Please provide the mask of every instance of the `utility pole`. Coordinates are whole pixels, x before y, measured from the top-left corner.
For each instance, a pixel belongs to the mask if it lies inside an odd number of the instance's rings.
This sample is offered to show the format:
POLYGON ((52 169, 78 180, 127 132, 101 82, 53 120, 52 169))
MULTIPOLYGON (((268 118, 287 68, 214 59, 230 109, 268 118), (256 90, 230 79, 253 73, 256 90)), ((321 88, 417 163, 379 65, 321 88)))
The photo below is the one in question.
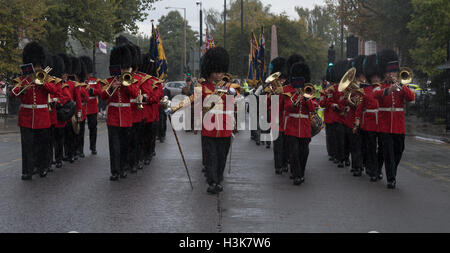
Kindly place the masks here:
POLYGON ((227 13, 226 0, 224 0, 224 47, 226 50, 226 27, 227 13))
POLYGON ((244 46, 244 4, 243 0, 241 0, 241 32, 240 37, 241 51, 240 55, 241 59, 241 79, 243 79, 245 74, 245 71, 243 66, 247 66, 246 65, 244 61, 244 53, 245 55, 244 46))
POLYGON ((96 56, 95 58, 96 54, 95 56, 96 52, 96 42, 92 43, 94 44, 93 47, 93 54, 92 58, 93 64, 93 76, 96 76, 96 56))
POLYGON ((344 47, 343 43, 344 39, 344 33, 343 16, 343 0, 340 0, 340 17, 341 33, 341 56, 340 58, 341 60, 344 59, 344 47))

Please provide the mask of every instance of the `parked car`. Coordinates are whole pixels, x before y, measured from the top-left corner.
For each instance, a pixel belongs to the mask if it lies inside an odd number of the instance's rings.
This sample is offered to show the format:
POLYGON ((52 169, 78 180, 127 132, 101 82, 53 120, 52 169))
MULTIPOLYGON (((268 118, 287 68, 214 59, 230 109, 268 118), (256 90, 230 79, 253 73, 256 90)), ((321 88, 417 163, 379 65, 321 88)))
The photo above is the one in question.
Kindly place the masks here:
POLYGON ((168 82, 165 88, 169 90, 171 95, 170 99, 171 99, 176 96, 181 94, 182 93, 182 89, 186 86, 186 82, 184 81, 175 81, 171 82, 168 82))

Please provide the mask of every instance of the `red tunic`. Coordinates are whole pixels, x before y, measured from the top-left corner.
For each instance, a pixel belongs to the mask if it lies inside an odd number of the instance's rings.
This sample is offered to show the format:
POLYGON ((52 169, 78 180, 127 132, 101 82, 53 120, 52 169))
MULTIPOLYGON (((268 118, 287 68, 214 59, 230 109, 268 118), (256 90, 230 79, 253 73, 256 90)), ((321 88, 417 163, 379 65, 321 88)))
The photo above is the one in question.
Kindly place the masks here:
POLYGON ((81 116, 81 121, 83 121, 86 119, 87 115, 87 103, 89 99, 89 95, 88 91, 85 86, 81 86, 81 83, 79 83, 77 87, 75 89, 75 99, 77 106, 77 113, 81 111, 82 117, 81 116))
POLYGON ((396 91, 389 93, 386 92, 390 85, 385 83, 383 83, 380 90, 374 92, 374 96, 379 102, 379 131, 383 133, 401 134, 405 134, 405 129, 404 106, 405 102, 414 101, 415 97, 415 93, 405 85, 403 87, 399 92, 396 91))
POLYGON ((362 97, 362 102, 358 106, 356 110, 356 118, 360 119, 360 128, 365 131, 378 132, 378 123, 379 111, 378 113, 379 105, 378 101, 374 97, 374 92, 381 89, 380 87, 372 85, 364 88, 364 94, 362 97))
POLYGON ((311 138, 311 132, 310 113, 315 111, 315 107, 316 105, 313 99, 309 99, 305 101, 306 100, 302 98, 298 106, 294 108, 291 101, 291 97, 293 94, 292 100, 295 101, 298 99, 298 94, 293 95, 297 90, 290 85, 285 89, 285 94, 283 95, 284 105, 284 109, 286 117, 284 130, 285 135, 292 136, 299 138, 311 138), (291 93, 288 95, 286 94, 291 93))
MULTIPOLYGON (((154 112, 153 105, 159 103, 157 91, 156 89, 153 89, 153 84, 157 79, 153 77, 147 76, 146 76, 142 79, 146 81, 144 81, 141 86, 142 92, 146 97, 146 102, 144 103, 144 107, 143 116, 146 122, 147 123, 154 122, 155 118, 154 112)), ((144 75, 146 74, 142 74, 140 75, 144 75)))
MULTIPOLYGON (((143 109, 139 109, 138 106, 138 102, 137 98, 132 98, 131 101, 131 108, 133 120, 133 123, 138 123, 142 121, 144 117, 144 113, 143 109)), ((143 76, 136 74, 134 74, 134 79, 138 81, 132 85, 136 86, 137 91, 138 89, 138 94, 141 89, 142 81, 143 76)))
POLYGON ((87 115, 97 114, 98 112, 98 98, 100 95, 102 91, 102 88, 97 78, 92 77, 87 80, 88 87, 93 89, 93 96, 90 95, 87 104, 87 115))
MULTIPOLYGON (((233 129, 234 107, 233 103, 227 107, 226 100, 226 94, 221 97, 221 99, 219 102, 220 106, 214 108, 204 115, 203 116, 202 132, 202 136, 216 138, 220 138, 231 137, 233 129)), ((202 98, 204 106, 206 106, 207 97, 214 93, 215 89, 215 85, 206 81, 202 83, 202 98)))
MULTIPOLYGON (((25 82, 21 85, 23 86, 28 84, 32 86, 20 95, 21 106, 19 110, 18 121, 18 126, 27 128, 38 129, 43 129, 51 127, 51 122, 50 115, 48 107, 48 95, 51 94, 58 96, 58 89, 51 83, 46 83, 41 86, 34 84, 33 80, 29 77, 21 77, 20 80, 25 82)), ((20 87, 16 87, 18 88, 13 89, 12 96, 20 91, 20 87)))
MULTIPOLYGON (((127 87, 120 85, 111 97, 108 94, 106 90, 101 93, 101 98, 107 101, 108 108, 107 111, 107 126, 124 127, 131 127, 133 122, 131 112, 131 107, 130 100, 138 96, 139 91, 135 85, 131 85, 127 87)), ((113 78, 109 78, 107 82, 112 82, 113 78)))

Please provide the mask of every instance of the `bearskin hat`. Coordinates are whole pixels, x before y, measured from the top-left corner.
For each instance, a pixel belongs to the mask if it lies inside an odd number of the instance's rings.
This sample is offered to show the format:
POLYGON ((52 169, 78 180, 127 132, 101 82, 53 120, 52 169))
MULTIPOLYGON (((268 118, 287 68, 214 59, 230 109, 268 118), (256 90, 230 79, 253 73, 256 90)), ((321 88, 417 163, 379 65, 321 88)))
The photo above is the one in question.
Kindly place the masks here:
POLYGON ((53 55, 52 57, 53 65, 51 74, 56 77, 61 78, 65 70, 65 66, 63 58, 62 58, 58 55, 53 55))
POLYGON ((70 73, 72 68, 72 64, 70 59, 66 54, 62 53, 58 54, 58 56, 63 60, 64 64, 64 68, 62 72, 64 74, 68 74, 70 73))
POLYGON ((274 59, 273 59, 271 63, 271 69, 270 74, 273 74, 277 72, 281 72, 282 74, 282 76, 286 76, 286 59, 282 57, 278 57, 274 59))
POLYGON ((208 50, 202 58, 201 61, 201 77, 205 78, 205 79, 209 78, 210 74, 215 72, 220 73, 224 73, 228 72, 230 59, 229 60, 229 55, 227 51, 223 48, 221 47, 216 47, 208 50))
POLYGON ((28 64, 32 63, 34 67, 41 66, 39 67, 45 68, 47 65, 47 60, 48 54, 47 56, 47 51, 43 46, 36 42, 29 42, 25 47, 23 51, 22 60, 23 60, 23 64, 28 64))
POLYGON ((378 56, 375 54, 374 54, 366 57, 363 63, 363 72, 365 76, 369 82, 371 81, 372 77, 377 76, 382 77, 383 74, 380 67, 378 63, 378 56))
POLYGON ((125 36, 121 35, 120 36, 116 38, 116 47, 126 45, 132 44, 131 43, 125 36))
POLYGON ((136 56, 136 69, 140 69, 140 67, 142 64, 142 57, 141 50, 139 46, 133 44, 133 45, 135 48, 137 53, 136 56))
POLYGON ((298 63, 294 63, 292 67, 290 72, 291 72, 290 80, 291 84, 296 78, 304 78, 304 82, 308 84, 311 80, 311 75, 310 70, 308 65, 304 63, 296 62, 298 63))
POLYGON ((156 72, 155 74, 156 68, 156 61, 149 55, 151 54, 144 54, 142 57, 142 66, 140 67, 141 71, 149 75, 156 76, 156 72))
POLYGON ((93 62, 90 57, 86 56, 84 56, 80 57, 81 60, 84 64, 86 68, 87 73, 93 73, 93 62))
POLYGON ((351 66, 356 68, 356 76, 358 77, 364 74, 363 69, 364 58, 365 60, 366 56, 362 55, 359 55, 356 59, 353 60, 353 65, 351 66))
POLYGON ((290 75, 289 71, 291 70, 292 66, 296 63, 305 63, 305 60, 303 56, 298 54, 292 54, 288 59, 286 63, 286 67, 288 71, 288 73, 286 74, 290 75))
POLYGON ((125 46, 129 49, 129 50, 131 54, 132 59, 132 63, 131 66, 133 70, 137 69, 138 65, 136 64, 138 64, 137 57, 137 51, 135 47, 131 44, 129 44, 125 46))
POLYGON ((398 72, 399 70, 399 59, 397 54, 394 50, 390 49, 385 49, 378 53, 378 60, 381 70, 383 73, 394 72, 398 72))
MULTIPOLYGON (((53 69, 54 69, 54 62, 52 57, 53 55, 49 53, 49 54, 46 55, 46 66, 48 66, 53 69)), ((52 69, 51 74, 53 74, 53 70, 52 69)))
POLYGON ((327 68, 326 73, 325 80, 332 83, 336 83, 337 82, 336 73, 334 66, 335 65, 329 65, 327 68))
POLYGON ((349 70, 349 62, 346 60, 340 60, 335 64, 334 68, 336 75, 336 83, 340 81, 348 70, 349 70))
POLYGON ((127 69, 132 67, 132 56, 130 50, 127 46, 120 46, 113 48, 110 58, 110 66, 116 65, 120 65, 122 70, 123 69, 127 69))
POLYGON ((81 71, 81 60, 79 58, 72 56, 70 56, 71 65, 71 69, 69 73, 67 74, 74 75, 78 75, 81 71))

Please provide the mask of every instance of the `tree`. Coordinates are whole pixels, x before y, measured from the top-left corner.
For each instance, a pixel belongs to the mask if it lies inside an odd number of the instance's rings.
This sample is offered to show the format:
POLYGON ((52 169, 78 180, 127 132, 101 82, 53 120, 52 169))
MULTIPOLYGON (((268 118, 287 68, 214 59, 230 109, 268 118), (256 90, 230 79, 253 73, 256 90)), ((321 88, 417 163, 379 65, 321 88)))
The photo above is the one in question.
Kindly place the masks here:
POLYGON ((412 0, 412 3, 414 10, 412 14, 411 20, 408 25, 408 29, 417 40, 414 47, 410 49, 411 56, 418 69, 430 77, 434 77, 440 74, 442 71, 438 70, 437 66, 444 63, 446 59, 446 44, 450 37, 450 2, 446 0, 412 0))
MULTIPOLYGON (((264 26, 266 43, 265 58, 266 66, 269 67, 271 35, 271 29, 272 25, 277 25, 278 35, 279 54, 286 58, 295 53, 302 54, 305 58, 312 71, 313 79, 317 81, 323 76, 327 63, 327 55, 328 45, 323 39, 315 37, 307 32, 307 27, 305 22, 301 20, 290 20, 286 14, 276 15, 270 12, 270 5, 265 6, 258 0, 246 0, 244 3, 244 45, 241 44, 240 35, 240 26, 241 22, 240 13, 240 1, 234 1, 227 12, 229 15, 227 18, 227 49, 231 57, 230 70, 231 73, 246 76, 248 69, 248 58, 245 57, 246 61, 244 65, 240 62, 242 53, 247 56, 249 52, 250 48, 249 42, 251 38, 251 33, 254 31, 258 38, 260 34, 261 26, 264 26)), ((215 20, 216 22, 213 28, 216 45, 223 46, 223 18, 221 19, 218 13, 212 11, 207 13, 217 15, 212 17, 207 16, 207 20, 215 20)))
POLYGON ((19 66, 22 62, 21 56, 22 50, 19 44, 23 47, 24 42, 31 40, 41 40, 45 32, 43 26, 46 22, 44 18, 44 14, 46 11, 46 7, 41 1, 25 0, 0 0, 1 6, 8 6, 8 8, 0 8, 0 58, 2 59, 0 62, 0 79, 8 79, 21 72, 19 66))
MULTIPOLYGON (((176 79, 181 80, 184 76, 182 69, 183 64, 182 60, 182 56, 184 52, 184 19, 178 11, 170 11, 166 16, 162 16, 158 21, 159 24, 158 27, 163 43, 168 63, 169 76, 172 80, 176 79)), ((188 24, 186 26, 186 50, 190 48, 196 48, 198 44, 198 32, 194 32, 188 24)), ((189 56, 188 51, 186 51, 187 57, 186 62, 189 63, 189 56)))
POLYGON ((145 20, 148 15, 146 11, 152 9, 152 5, 156 0, 106 0, 102 1, 94 0, 69 0, 65 1, 55 0, 45 0, 48 10, 46 17, 48 21, 45 27, 47 32, 46 39, 46 43, 53 52, 61 52, 66 50, 69 36, 80 41, 83 46, 91 49, 97 41, 112 41, 115 35, 125 31, 136 33, 138 29, 136 22, 145 20))

